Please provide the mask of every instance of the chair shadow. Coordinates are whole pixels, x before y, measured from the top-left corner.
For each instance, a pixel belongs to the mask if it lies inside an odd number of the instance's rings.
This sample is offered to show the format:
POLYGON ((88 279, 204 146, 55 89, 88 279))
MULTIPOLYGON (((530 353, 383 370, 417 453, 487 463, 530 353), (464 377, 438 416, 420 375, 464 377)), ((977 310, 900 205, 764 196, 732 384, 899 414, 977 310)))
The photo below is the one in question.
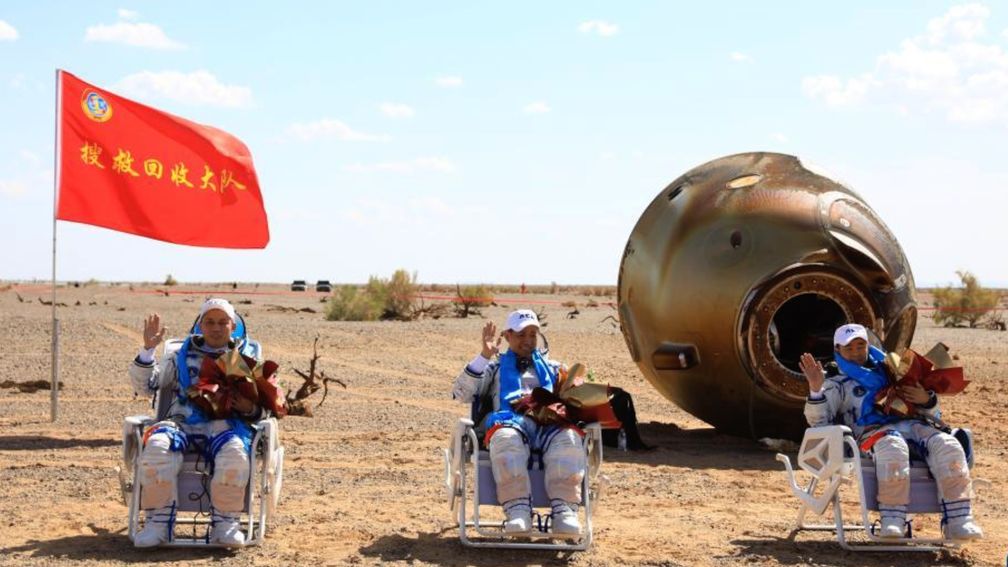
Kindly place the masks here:
POLYGON ((27 451, 64 449, 77 447, 90 448, 97 448, 117 446, 121 445, 121 439, 100 438, 96 439, 64 439, 40 436, 14 435, 16 436, 0 436, 0 450, 7 450, 12 451, 23 450, 27 451))
POLYGON ((776 470, 780 468, 774 459, 775 452, 769 450, 751 439, 723 434, 712 428, 683 429, 673 424, 652 422, 638 424, 643 442, 655 447, 648 451, 623 451, 610 447, 604 447, 604 461, 609 462, 620 462, 660 466, 670 465, 687 468, 738 470, 776 470))
MULTIPOLYGON (((911 567, 940 565, 963 566, 971 565, 970 561, 951 550, 945 550, 933 552, 886 552, 870 551, 864 552, 848 551, 841 548, 835 539, 827 540, 810 540, 796 541, 798 530, 792 530, 788 537, 766 536, 741 537, 730 541, 739 549, 735 555, 739 563, 756 561, 759 557, 772 558, 780 565, 805 565, 810 564, 841 567, 889 567, 896 565, 911 567)), ((822 532, 822 536, 835 537, 829 532, 822 532)))
POLYGON ((186 564, 198 558, 225 558, 234 554, 234 550, 222 548, 163 548, 141 549, 135 548, 127 536, 125 527, 116 531, 101 528, 92 523, 87 525, 92 534, 82 534, 51 539, 33 539, 23 544, 4 548, 2 554, 13 558, 17 554, 27 554, 25 563, 33 563, 42 559, 85 561, 106 561, 113 557, 117 562, 134 563, 176 562, 180 564, 186 564))
POLYGON ((411 562, 418 561, 440 565, 488 565, 508 567, 524 567, 531 564, 542 565, 566 565, 573 554, 579 552, 518 549, 485 549, 469 548, 462 545, 457 536, 457 527, 450 527, 435 533, 421 533, 415 537, 393 534, 379 537, 370 544, 359 549, 359 553, 365 557, 378 559, 382 562, 402 561, 411 562))

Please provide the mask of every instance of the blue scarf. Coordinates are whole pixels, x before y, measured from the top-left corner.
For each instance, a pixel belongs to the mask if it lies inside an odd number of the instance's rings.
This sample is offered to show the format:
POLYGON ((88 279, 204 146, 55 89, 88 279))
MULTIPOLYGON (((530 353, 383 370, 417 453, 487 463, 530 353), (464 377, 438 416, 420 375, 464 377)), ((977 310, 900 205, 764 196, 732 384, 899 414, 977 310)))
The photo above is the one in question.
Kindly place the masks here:
POLYGON ((895 417, 883 414, 874 406, 878 393, 889 384, 888 376, 884 373, 883 366, 885 355, 883 351, 873 346, 869 346, 868 356, 870 367, 863 366, 842 357, 838 352, 833 355, 840 371, 866 389, 867 393, 863 399, 860 414, 856 424, 860 426, 878 425, 895 422, 899 419, 895 417))
MULTIPOLYGON (((492 414, 486 419, 488 428, 500 423, 509 422, 517 426, 520 424, 521 418, 511 410, 511 404, 522 397, 521 374, 518 369, 517 356, 513 351, 509 350, 500 356, 498 377, 499 381, 499 389, 500 409, 492 414)), ((556 377, 542 355, 537 349, 532 352, 532 363, 539 381, 539 386, 553 392, 556 377)))
MULTIPOLYGON (((177 353, 176 366, 179 391, 178 396, 180 403, 190 405, 191 412, 185 421, 189 424, 205 423, 209 420, 200 408, 189 404, 187 394, 191 381, 190 370, 187 361, 192 343, 192 334, 184 342, 177 353)), ((214 457, 226 441, 232 436, 236 436, 241 439, 247 452, 249 451, 253 434, 252 430, 244 421, 234 418, 227 419, 232 430, 223 432, 217 436, 211 445, 209 457, 214 457)))

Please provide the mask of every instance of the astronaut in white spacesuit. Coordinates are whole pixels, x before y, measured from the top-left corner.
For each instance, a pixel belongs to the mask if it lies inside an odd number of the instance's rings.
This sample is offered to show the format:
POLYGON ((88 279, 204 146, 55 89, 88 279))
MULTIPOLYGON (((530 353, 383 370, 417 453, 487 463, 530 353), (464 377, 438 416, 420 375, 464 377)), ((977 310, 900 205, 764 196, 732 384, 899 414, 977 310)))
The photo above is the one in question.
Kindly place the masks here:
POLYGON ((553 532, 559 534, 576 534, 581 531, 577 511, 581 496, 581 486, 586 470, 586 460, 582 445, 582 434, 577 428, 538 424, 531 417, 514 413, 511 406, 538 386, 552 392, 562 365, 546 358, 537 348, 537 338, 540 325, 536 313, 523 308, 508 315, 503 337, 509 349, 499 355, 501 340, 494 322, 487 322, 482 330, 481 351, 455 379, 452 392, 454 398, 465 403, 481 402, 486 406, 478 413, 488 413, 476 427, 487 443, 498 496, 506 515, 504 531, 510 534, 526 533, 532 528, 531 489, 528 468, 531 458, 541 458, 545 472, 545 489, 551 501, 553 532))
POLYGON ((821 364, 809 352, 802 355, 799 365, 809 384, 810 393, 805 406, 805 416, 811 427, 839 423, 850 427, 863 451, 870 451, 874 460, 878 481, 878 500, 881 519, 881 537, 903 537, 910 494, 910 447, 925 459, 937 483, 942 510, 942 527, 947 538, 960 540, 981 538, 983 534, 972 515, 970 473, 963 448, 955 437, 935 427, 940 416, 937 395, 917 385, 900 387, 900 395, 918 408, 914 417, 888 416, 876 402, 878 395, 890 383, 882 365, 886 353, 869 344, 867 331, 862 325, 848 324, 838 328, 834 334, 835 358, 840 374, 827 377, 821 364))
POLYGON ((204 357, 216 357, 236 346, 230 338, 237 322, 234 307, 225 299, 209 299, 201 306, 199 324, 202 334, 189 337, 176 355, 166 357, 159 362, 155 360, 155 350, 162 341, 165 331, 158 314, 151 314, 146 318, 143 329, 143 345, 128 371, 135 393, 148 396, 159 390, 171 392, 172 400, 165 415, 157 415, 158 422, 145 430, 138 482, 142 488, 140 505, 146 516, 144 528, 135 535, 134 544, 138 547, 154 547, 169 541, 177 502, 177 478, 183 462, 183 452, 193 445, 204 452, 208 462, 213 463, 213 474, 209 489, 212 513, 211 541, 226 546, 240 546, 245 542, 239 523, 249 477, 249 453, 252 432, 247 424, 264 416, 265 410, 252 401, 236 395, 231 402, 233 416, 229 419, 209 419, 186 398, 186 389, 197 380, 204 357))

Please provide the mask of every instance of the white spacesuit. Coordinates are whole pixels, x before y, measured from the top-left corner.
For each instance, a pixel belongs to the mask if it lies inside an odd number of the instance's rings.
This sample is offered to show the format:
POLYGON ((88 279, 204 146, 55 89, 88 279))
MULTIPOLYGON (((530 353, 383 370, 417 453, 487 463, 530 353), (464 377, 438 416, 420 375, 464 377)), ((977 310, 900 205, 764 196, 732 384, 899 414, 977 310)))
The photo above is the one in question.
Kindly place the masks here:
POLYGON ((553 508, 552 524, 554 533, 575 534, 580 532, 577 510, 581 497, 581 484, 587 467, 579 431, 554 425, 539 425, 529 417, 512 413, 510 404, 539 386, 552 391, 561 364, 544 358, 535 347, 535 338, 539 325, 535 312, 519 309, 509 316, 505 334, 511 347, 494 362, 481 354, 472 360, 455 379, 452 392, 454 399, 467 403, 481 400, 492 405, 479 413, 489 414, 477 428, 488 440, 492 472, 496 483, 498 499, 502 504, 507 517, 503 528, 509 533, 522 533, 531 530, 531 488, 528 470, 532 458, 541 458, 545 473, 545 487, 553 508), (519 334, 532 337, 532 348, 511 341, 521 341, 519 334), (517 357, 516 350, 530 352, 528 357, 517 357))
MULTIPOLYGON (((210 495, 212 512, 211 541, 230 546, 244 544, 244 538, 239 523, 249 476, 249 450, 251 431, 246 422, 262 418, 266 410, 256 405, 248 414, 235 413, 234 419, 208 419, 196 408, 189 403, 179 382, 195 383, 205 356, 215 357, 234 347, 234 343, 219 339, 223 346, 213 347, 208 344, 208 335, 189 337, 176 356, 167 356, 158 363, 154 356, 154 348, 143 348, 130 365, 128 372, 135 392, 139 395, 149 396, 160 390, 163 394, 170 392, 172 399, 167 411, 157 416, 158 422, 145 431, 138 482, 142 489, 140 506, 145 510, 146 518, 144 529, 137 534, 134 542, 137 547, 152 547, 167 542, 174 520, 177 498, 177 477, 182 465, 184 451, 193 448, 202 450, 213 467, 210 495), (178 361, 185 359, 184 375, 178 372, 178 361)), ((210 299, 201 307, 200 320, 205 323, 209 313, 218 316, 226 313, 233 331, 236 314, 230 303, 222 299, 210 299)))
MULTIPOLYGON (((940 418, 937 396, 932 391, 927 402, 918 406, 917 418, 898 418, 884 414, 875 403, 878 390, 873 384, 871 372, 880 367, 884 353, 870 346, 870 355, 863 366, 843 358, 838 350, 836 358, 841 373, 826 378, 821 391, 811 391, 804 412, 810 427, 839 423, 850 427, 863 450, 872 452, 878 480, 878 498, 882 537, 901 537, 904 532, 907 506, 910 499, 910 445, 925 459, 937 483, 943 511, 942 523, 947 536, 954 539, 969 539, 982 537, 982 532, 973 519, 971 507, 971 478, 963 448, 955 437, 936 428, 930 423, 940 418)), ((867 341, 867 333, 861 325, 844 325, 837 330, 834 341, 838 349, 860 338, 867 341)))

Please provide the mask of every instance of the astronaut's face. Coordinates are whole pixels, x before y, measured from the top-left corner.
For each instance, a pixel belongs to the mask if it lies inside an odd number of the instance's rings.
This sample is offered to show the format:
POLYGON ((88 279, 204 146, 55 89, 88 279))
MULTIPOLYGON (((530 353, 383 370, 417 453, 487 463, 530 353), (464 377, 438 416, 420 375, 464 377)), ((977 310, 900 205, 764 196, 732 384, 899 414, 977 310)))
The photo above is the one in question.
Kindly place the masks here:
POLYGON ((517 356, 524 358, 530 357, 537 345, 538 327, 534 325, 530 325, 517 332, 509 329, 505 331, 504 335, 510 350, 514 352, 517 356))
POLYGON ((207 346, 214 348, 220 348, 226 346, 235 327, 234 323, 225 311, 217 309, 211 309, 205 313, 200 323, 200 327, 202 331, 207 346))
POLYGON ((863 365, 868 361, 868 342, 860 338, 855 338, 846 345, 838 346, 837 350, 842 357, 848 361, 863 365))

